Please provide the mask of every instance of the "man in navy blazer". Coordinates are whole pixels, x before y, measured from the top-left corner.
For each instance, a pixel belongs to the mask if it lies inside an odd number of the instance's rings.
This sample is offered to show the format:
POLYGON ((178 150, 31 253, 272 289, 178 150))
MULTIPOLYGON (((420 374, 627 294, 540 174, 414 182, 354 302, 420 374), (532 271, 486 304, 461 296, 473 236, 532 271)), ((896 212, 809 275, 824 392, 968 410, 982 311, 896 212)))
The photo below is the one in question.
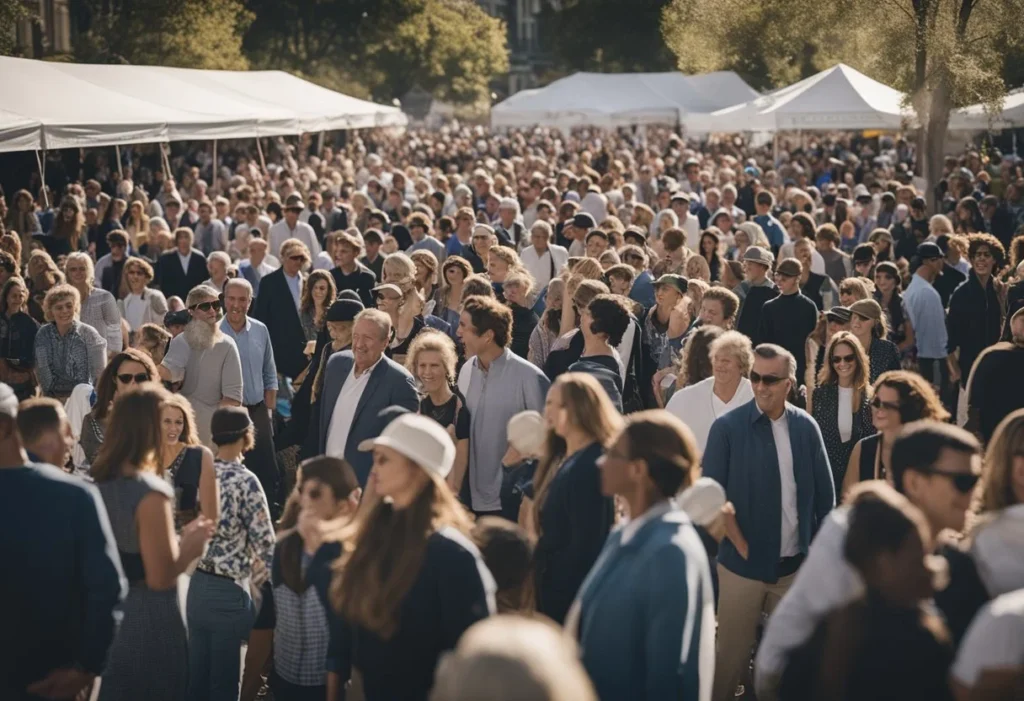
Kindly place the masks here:
POLYGON ((327 362, 320 404, 320 452, 332 457, 343 458, 352 465, 361 486, 365 488, 373 463, 372 453, 360 451, 358 446, 364 440, 377 437, 379 426, 378 414, 389 406, 399 406, 415 413, 419 410, 419 399, 413 377, 405 368, 383 355, 391 334, 391 317, 378 309, 366 309, 356 317, 353 328, 351 349, 334 353, 327 362))

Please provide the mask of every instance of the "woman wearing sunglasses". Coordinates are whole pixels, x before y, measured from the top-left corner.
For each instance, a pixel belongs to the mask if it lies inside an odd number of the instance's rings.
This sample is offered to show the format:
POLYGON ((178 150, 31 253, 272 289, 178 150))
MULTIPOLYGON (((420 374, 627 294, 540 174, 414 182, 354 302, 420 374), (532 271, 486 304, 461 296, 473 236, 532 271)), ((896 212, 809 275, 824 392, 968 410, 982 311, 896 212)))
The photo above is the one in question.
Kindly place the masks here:
POLYGON ((882 373, 901 369, 901 357, 899 348, 892 341, 888 340, 888 322, 878 302, 873 299, 862 299, 849 305, 851 314, 850 329, 868 356, 870 363, 870 382, 875 382, 882 373))
POLYGON ((864 350, 853 334, 844 331, 833 336, 826 349, 826 361, 818 376, 818 385, 814 390, 807 407, 821 429, 835 484, 842 484, 851 453, 858 440, 874 433, 869 402, 871 394, 868 380, 869 364, 864 350))
POLYGON ((877 432, 857 442, 851 453, 842 484, 843 494, 858 482, 874 479, 885 479, 891 482, 891 455, 893 443, 904 425, 916 421, 926 419, 943 422, 950 417, 931 385, 919 374, 908 371, 899 370, 885 373, 874 383, 870 400, 872 424, 877 432))
POLYGON ((86 464, 91 465, 98 453, 106 432, 108 418, 114 402, 120 394, 129 389, 158 377, 156 366, 148 355, 136 349, 130 348, 115 354, 100 376, 95 393, 96 399, 92 409, 83 419, 81 428, 79 441, 86 458, 86 464))

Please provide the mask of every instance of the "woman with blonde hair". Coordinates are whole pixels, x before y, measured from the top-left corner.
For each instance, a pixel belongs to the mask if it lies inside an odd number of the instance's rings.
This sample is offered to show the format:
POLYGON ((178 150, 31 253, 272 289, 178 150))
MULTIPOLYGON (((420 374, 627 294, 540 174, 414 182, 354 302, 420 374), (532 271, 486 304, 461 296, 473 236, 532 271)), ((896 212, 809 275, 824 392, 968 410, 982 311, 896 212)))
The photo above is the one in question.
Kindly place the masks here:
POLYGON ((337 296, 337 288, 334 278, 328 270, 314 270, 308 276, 303 284, 300 306, 300 320, 305 336, 306 342, 315 341, 324 329, 325 320, 327 311, 337 296))
POLYGON ((849 306, 850 316, 849 329, 857 339, 867 355, 870 363, 870 383, 886 372, 901 369, 901 357, 898 347, 888 339, 888 321, 879 304, 873 299, 867 298, 855 302, 849 306))
POLYGON ((154 323, 145 323, 135 332, 132 347, 140 350, 148 355, 158 366, 166 353, 167 346, 172 338, 171 334, 161 325, 154 323))
POLYGON ((834 484, 842 484, 851 453, 858 440, 874 433, 870 408, 871 390, 869 385, 870 365, 863 347, 853 334, 843 331, 832 337, 826 348, 823 366, 817 378, 817 386, 809 398, 807 408, 819 425, 833 474, 834 484))
POLYGON ((459 321, 459 316, 463 294, 463 286, 465 282, 473 273, 469 262, 460 256, 448 256, 441 268, 441 280, 437 303, 432 313, 450 324, 452 328, 457 328, 459 321))
POLYGON ((558 277, 551 280, 548 285, 545 300, 545 309, 529 338, 527 359, 538 367, 543 368, 553 344, 558 338, 561 325, 562 308, 566 285, 565 278, 558 277))
POLYGON ((188 400, 180 394, 170 394, 161 407, 160 423, 163 439, 157 472, 175 491, 174 513, 177 530, 201 513, 206 517, 216 522, 219 515, 219 493, 215 475, 213 453, 200 444, 194 411, 188 400))
POLYGON ((83 323, 89 325, 101 334, 106 341, 108 357, 122 350, 121 323, 117 302, 111 293, 95 285, 95 270, 92 260, 88 254, 83 252, 76 252, 69 255, 65 264, 65 271, 67 282, 78 290, 81 301, 80 319, 83 323))
POLYGON ((139 200, 134 200, 129 206, 129 212, 124 228, 129 237, 132 250, 143 255, 143 247, 148 246, 149 234, 149 217, 145 211, 145 206, 143 202, 139 200))
POLYGON ((708 262, 703 256, 695 255, 688 258, 685 265, 684 272, 686 277, 691 281, 698 280, 710 284, 712 280, 711 271, 708 262))
POLYGON ((328 612, 330 625, 329 666, 336 671, 328 677, 328 698, 335 698, 348 681, 352 668, 359 670, 366 699, 425 699, 429 694, 440 657, 454 646, 468 627, 495 612, 495 584, 470 536, 473 525, 470 513, 460 504, 445 481, 453 467, 456 449, 447 431, 427 416, 404 414, 392 420, 378 437, 359 447, 373 452, 372 479, 380 499, 363 505, 352 524, 341 529, 335 542, 325 542, 318 550, 305 575, 316 588, 328 612))
POLYGON ((389 283, 400 285, 404 282, 413 282, 416 277, 416 266, 412 259, 406 254, 401 252, 397 252, 388 256, 384 261, 382 275, 382 282, 386 284, 389 283))
POLYGON ((432 329, 426 329, 410 344, 405 365, 419 385, 423 395, 420 401, 419 413, 429 417, 445 428, 455 443, 456 453, 452 471, 446 480, 456 495, 461 494, 468 464, 470 428, 470 414, 456 384, 456 369, 458 358, 454 342, 442 332, 432 329))
POLYGON ((538 610, 558 623, 563 623, 573 600, 601 550, 614 522, 614 509, 611 497, 602 495, 598 462, 622 425, 622 420, 602 386, 592 375, 581 373, 565 373, 557 378, 548 393, 544 413, 549 432, 544 456, 538 465, 534 480, 534 503, 524 500, 523 508, 531 506, 538 539, 535 552, 535 586, 538 610))
POLYGON ((149 287, 154 277, 154 270, 147 260, 137 257, 130 257, 125 261, 117 307, 121 317, 128 323, 132 337, 144 324, 154 324, 161 325, 168 310, 167 301, 162 291, 149 287))
POLYGON ((124 618, 110 649, 99 695, 101 701, 148 699, 156 701, 178 701, 185 697, 188 678, 188 640, 178 601, 178 578, 202 553, 217 524, 202 516, 184 526, 178 539, 173 528, 172 503, 175 493, 157 473, 164 438, 161 429, 161 410, 171 394, 153 382, 126 392, 114 404, 109 423, 120 428, 104 442, 90 472, 104 501, 129 591, 121 606, 124 618))
POLYGON ((79 320, 80 305, 78 289, 66 284, 59 284, 48 291, 43 302, 43 309, 47 319, 51 321, 40 328, 35 339, 36 366, 41 390, 45 396, 66 400, 78 384, 94 384, 106 365, 106 343, 97 331, 79 320))

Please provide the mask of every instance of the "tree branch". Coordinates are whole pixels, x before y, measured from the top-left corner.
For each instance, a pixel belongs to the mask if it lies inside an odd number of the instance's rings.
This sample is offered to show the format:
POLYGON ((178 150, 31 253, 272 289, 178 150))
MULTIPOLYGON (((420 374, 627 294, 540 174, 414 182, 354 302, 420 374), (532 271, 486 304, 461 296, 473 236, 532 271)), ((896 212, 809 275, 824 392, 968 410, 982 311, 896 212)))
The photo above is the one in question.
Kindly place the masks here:
POLYGON ((916 22, 916 18, 914 14, 905 6, 898 0, 885 0, 886 3, 897 9, 905 15, 913 22, 916 22))

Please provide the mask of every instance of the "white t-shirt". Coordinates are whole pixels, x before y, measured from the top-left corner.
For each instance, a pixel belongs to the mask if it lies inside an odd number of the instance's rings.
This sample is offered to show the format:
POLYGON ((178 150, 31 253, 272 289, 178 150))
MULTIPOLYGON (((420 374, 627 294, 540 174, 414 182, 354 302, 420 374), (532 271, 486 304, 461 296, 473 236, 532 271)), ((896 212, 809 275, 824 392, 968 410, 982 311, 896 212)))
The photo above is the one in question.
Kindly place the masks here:
POLYGON ((984 670, 1019 670, 1024 667, 1024 588, 1001 596, 989 602, 975 616, 961 644, 951 671, 953 677, 966 687, 974 687, 984 670))
POLYGON ((698 454, 703 454, 711 427, 716 419, 752 400, 754 396, 750 381, 743 377, 732 399, 726 404, 713 393, 715 378, 711 377, 674 392, 665 409, 678 418, 690 428, 696 439, 698 454))
POLYGON ((130 292, 124 299, 125 318, 129 325, 131 330, 135 331, 142 325, 146 309, 149 303, 139 295, 130 292))
POLYGON ((781 500, 781 538, 780 557, 791 557, 800 553, 798 526, 797 491, 794 472, 794 463, 787 417, 784 412, 779 419, 771 421, 773 435, 775 443, 780 474, 781 500))
POLYGON ((373 371, 382 360, 383 356, 377 362, 356 378, 354 363, 345 381, 337 399, 329 428, 325 446, 325 454, 329 456, 344 459, 347 442, 357 407, 373 371))
POLYGON ((845 443, 849 441, 852 435, 853 423, 852 401, 853 393, 853 388, 847 388, 839 387, 838 423, 838 427, 841 439, 845 443))

